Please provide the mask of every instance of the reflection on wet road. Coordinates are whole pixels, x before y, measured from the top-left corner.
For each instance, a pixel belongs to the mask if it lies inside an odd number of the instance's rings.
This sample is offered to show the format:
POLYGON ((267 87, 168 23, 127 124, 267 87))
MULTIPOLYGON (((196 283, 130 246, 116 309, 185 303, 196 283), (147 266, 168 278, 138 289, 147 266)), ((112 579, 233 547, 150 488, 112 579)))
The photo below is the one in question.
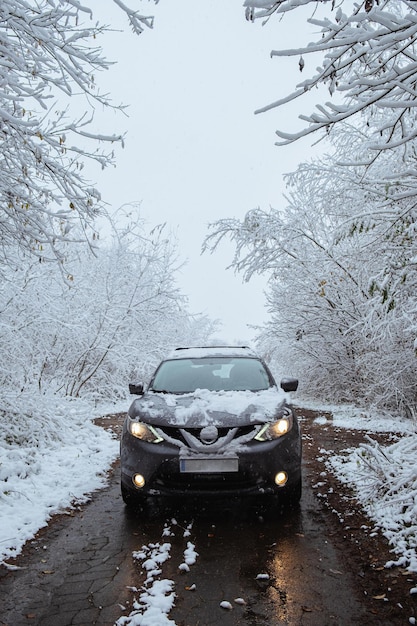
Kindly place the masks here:
POLYGON ((326 521, 309 487, 305 485, 300 510, 265 514, 238 501, 222 505, 205 507, 201 502, 149 512, 147 516, 126 512, 119 493, 119 480, 116 472, 108 489, 97 494, 89 505, 73 515, 60 517, 29 547, 19 564, 24 568, 14 572, 1 572, 0 585, 1 625, 18 626, 25 624, 45 626, 93 625, 111 626, 118 618, 131 612, 133 599, 139 596, 130 589, 143 587, 146 576, 140 562, 132 558, 132 553, 147 545, 163 540, 163 529, 175 518, 178 529, 184 529, 192 522, 190 538, 199 556, 187 571, 180 570, 186 544, 183 531, 174 533, 168 540, 172 542, 170 558, 162 565, 163 577, 175 581, 175 607, 168 616, 177 626, 244 625, 287 625, 325 626, 370 623, 353 593, 349 577, 339 556, 333 548, 326 530, 326 521), (219 606, 222 601, 228 601, 232 607, 229 611, 219 606), (246 604, 236 604, 235 598, 241 598, 246 604))
POLYGON ((300 510, 264 515, 239 503, 236 509, 224 515, 212 507, 194 517, 193 534, 199 557, 184 581, 177 578, 177 605, 170 615, 178 626, 210 625, 221 624, 273 625, 277 624, 323 626, 369 623, 349 584, 349 576, 327 537, 326 523, 310 489, 306 485, 300 510), (219 605, 225 599, 234 608, 226 613, 219 605), (246 604, 242 606, 234 603, 234 598, 243 598, 246 604), (197 586, 195 592, 186 591, 191 582, 197 586))

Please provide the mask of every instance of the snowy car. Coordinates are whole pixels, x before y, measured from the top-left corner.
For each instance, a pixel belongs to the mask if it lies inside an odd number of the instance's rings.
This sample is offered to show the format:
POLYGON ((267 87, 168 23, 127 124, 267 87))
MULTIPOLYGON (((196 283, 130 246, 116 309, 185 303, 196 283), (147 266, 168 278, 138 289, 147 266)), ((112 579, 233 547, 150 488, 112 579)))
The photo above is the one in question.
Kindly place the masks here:
POLYGON ((288 401, 288 392, 297 390, 298 380, 293 378, 282 379, 279 388, 266 364, 251 349, 244 347, 191 347, 177 349, 158 366, 146 391, 142 383, 130 383, 130 393, 138 395, 131 405, 124 423, 121 439, 121 488, 123 499, 127 505, 137 505, 157 496, 261 496, 275 502, 297 503, 301 495, 301 438, 298 422, 288 401))

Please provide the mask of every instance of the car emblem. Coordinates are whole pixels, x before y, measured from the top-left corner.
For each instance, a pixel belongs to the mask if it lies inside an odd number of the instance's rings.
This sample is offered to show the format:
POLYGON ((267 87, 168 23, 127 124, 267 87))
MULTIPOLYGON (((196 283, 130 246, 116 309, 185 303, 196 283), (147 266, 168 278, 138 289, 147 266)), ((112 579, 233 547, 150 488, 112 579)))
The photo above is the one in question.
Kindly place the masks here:
POLYGON ((211 425, 212 426, 207 426, 203 428, 200 432, 200 440, 205 444, 211 444, 217 441, 218 437, 218 430, 215 426, 211 425))

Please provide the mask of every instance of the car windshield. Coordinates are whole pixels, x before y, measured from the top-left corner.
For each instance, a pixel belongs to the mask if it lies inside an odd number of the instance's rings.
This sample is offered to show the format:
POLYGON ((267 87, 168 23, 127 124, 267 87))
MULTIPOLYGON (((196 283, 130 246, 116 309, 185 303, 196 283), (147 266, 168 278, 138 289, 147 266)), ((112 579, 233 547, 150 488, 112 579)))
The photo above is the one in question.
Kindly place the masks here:
POLYGON ((258 358, 232 357, 215 357, 211 358, 176 359, 164 361, 158 368, 149 388, 154 392, 177 393, 191 393, 198 389, 207 389, 212 391, 231 390, 237 391, 242 390, 258 391, 268 389, 273 384, 262 362, 258 358))

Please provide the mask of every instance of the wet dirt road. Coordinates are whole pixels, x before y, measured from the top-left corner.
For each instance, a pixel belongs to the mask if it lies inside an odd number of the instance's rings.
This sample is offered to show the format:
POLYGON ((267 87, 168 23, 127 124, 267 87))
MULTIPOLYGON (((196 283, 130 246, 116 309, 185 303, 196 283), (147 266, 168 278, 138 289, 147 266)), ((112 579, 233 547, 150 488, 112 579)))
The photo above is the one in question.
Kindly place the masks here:
POLYGON ((298 625, 369 624, 350 586, 349 576, 326 534, 326 522, 310 489, 306 484, 300 510, 262 519, 256 511, 239 506, 237 510, 225 511, 217 507, 196 511, 185 511, 186 517, 177 511, 164 511, 143 520, 140 515, 127 513, 120 497, 117 469, 108 488, 96 495, 91 503, 72 515, 59 517, 25 552, 19 562, 22 569, 2 575, 0 582, 1 624, 11 626, 31 625, 50 626, 90 625, 95 624, 110 626, 120 617, 130 613, 134 594, 128 587, 140 588, 145 579, 140 567, 132 558, 132 552, 151 542, 161 541, 164 524, 175 516, 179 530, 192 523, 190 539, 198 553, 197 561, 186 574, 179 571, 185 545, 182 531, 169 539, 173 544, 172 554, 164 569, 164 577, 175 580, 176 605, 169 617, 178 625, 197 626, 246 624, 266 625, 285 624, 298 625), (229 612, 219 606, 224 599, 235 607, 229 612), (233 603, 237 596, 247 601, 243 607, 233 603), (269 579, 257 580, 258 574, 269 574, 269 579), (196 584, 195 592, 186 588, 196 584))
POLYGON ((0 626, 20 626, 28 624, 35 626, 113 625, 118 618, 131 613, 133 600, 138 596, 146 578, 141 562, 132 558, 132 553, 151 543, 169 541, 172 545, 170 559, 162 565, 163 578, 175 581, 175 606, 168 616, 178 626, 244 625, 341 626, 373 625, 392 626, 393 621, 371 613, 353 580, 339 543, 334 542, 335 530, 309 484, 313 481, 307 461, 304 466, 304 489, 300 510, 267 515, 240 502, 229 503, 229 507, 211 505, 150 511, 147 517, 127 512, 120 497, 118 467, 116 466, 108 488, 94 495, 92 502, 69 515, 59 516, 27 546, 17 563, 22 569, 12 572, 0 569, 0 626), (186 573, 180 570, 188 540, 199 555, 186 573), (221 601, 228 601, 233 608, 229 611, 220 607, 221 601), (244 598, 245 605, 235 604, 235 598, 244 598), (168 538, 163 535, 168 526, 171 532, 168 538), (189 527, 189 537, 183 531, 189 527))

